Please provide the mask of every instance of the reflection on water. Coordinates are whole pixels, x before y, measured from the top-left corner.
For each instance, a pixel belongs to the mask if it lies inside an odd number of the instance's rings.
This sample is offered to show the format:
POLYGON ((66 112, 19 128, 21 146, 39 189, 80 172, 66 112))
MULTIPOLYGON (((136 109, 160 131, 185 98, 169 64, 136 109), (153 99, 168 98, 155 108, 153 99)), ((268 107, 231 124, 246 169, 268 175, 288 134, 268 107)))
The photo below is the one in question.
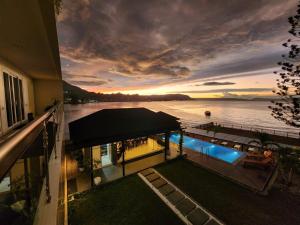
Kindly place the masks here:
POLYGON ((239 124, 251 126, 257 126, 282 130, 283 131, 299 131, 299 129, 292 128, 286 125, 282 122, 275 119, 271 116, 271 110, 267 107, 272 103, 265 101, 209 101, 196 100, 192 101, 172 101, 150 102, 118 102, 96 103, 77 105, 65 105, 65 115, 67 123, 102 109, 107 108, 121 108, 144 107, 154 111, 163 111, 181 119, 183 123, 190 124, 197 124, 215 121, 213 122, 239 124), (208 109, 213 114, 208 119, 204 114, 208 109))

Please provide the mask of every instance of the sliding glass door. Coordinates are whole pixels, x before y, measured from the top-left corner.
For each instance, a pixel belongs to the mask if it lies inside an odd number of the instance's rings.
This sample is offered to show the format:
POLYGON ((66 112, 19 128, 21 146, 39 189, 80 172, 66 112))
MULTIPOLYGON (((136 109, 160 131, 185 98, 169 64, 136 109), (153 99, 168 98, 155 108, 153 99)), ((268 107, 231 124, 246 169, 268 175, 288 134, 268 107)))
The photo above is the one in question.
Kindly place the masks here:
POLYGON ((3 72, 4 87, 5 95, 6 111, 7 123, 8 127, 12 127, 13 125, 17 124, 25 119, 23 93, 23 87, 22 80, 15 76, 12 76, 7 73, 3 72))

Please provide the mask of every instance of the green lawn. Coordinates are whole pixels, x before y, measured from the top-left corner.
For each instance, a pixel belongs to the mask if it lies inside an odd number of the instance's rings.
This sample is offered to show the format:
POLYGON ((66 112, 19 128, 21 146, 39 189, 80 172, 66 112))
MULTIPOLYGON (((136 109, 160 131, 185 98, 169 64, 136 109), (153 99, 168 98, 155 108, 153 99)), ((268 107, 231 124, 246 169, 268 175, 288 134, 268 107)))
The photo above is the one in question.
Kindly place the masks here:
POLYGON ((159 198, 137 175, 133 175, 87 192, 81 195, 75 200, 69 203, 69 224, 72 225, 148 225, 172 225, 183 224, 179 218, 162 202, 159 198))
POLYGON ((300 197, 293 196, 279 190, 272 190, 269 196, 260 196, 226 180, 199 167, 186 160, 178 160, 161 165, 156 168, 159 172, 210 211, 227 224, 234 225, 300 225, 300 197))

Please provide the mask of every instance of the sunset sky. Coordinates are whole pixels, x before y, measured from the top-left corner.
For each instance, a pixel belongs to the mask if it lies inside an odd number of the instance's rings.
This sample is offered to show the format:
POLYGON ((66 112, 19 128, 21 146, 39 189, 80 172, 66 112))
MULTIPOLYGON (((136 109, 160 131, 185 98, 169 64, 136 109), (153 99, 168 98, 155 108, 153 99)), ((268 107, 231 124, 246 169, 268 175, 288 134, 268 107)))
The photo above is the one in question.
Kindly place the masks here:
POLYGON ((80 1, 64 0, 63 9, 58 18, 58 32, 63 75, 65 81, 90 91, 106 93, 116 92, 146 94, 163 94, 178 93, 187 94, 193 97, 242 97, 270 96, 277 77, 272 72, 279 68, 276 64, 285 50, 281 45, 289 36, 287 32, 289 28, 287 18, 295 13, 297 0, 142 0, 84 0, 80 1))

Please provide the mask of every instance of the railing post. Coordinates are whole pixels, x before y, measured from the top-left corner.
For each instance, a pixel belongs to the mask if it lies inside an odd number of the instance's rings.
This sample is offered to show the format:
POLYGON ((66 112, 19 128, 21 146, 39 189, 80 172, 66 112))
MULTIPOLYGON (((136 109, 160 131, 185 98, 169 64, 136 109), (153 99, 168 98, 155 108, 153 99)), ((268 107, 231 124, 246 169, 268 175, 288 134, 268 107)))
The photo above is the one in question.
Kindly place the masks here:
POLYGON ((164 157, 166 161, 167 159, 167 155, 169 151, 169 143, 170 133, 168 130, 165 134, 165 143, 164 150, 165 150, 164 154, 165 152, 164 157))
POLYGON ((44 120, 43 125, 43 141, 44 159, 45 170, 46 180, 46 193, 47 198, 46 200, 48 204, 51 200, 50 190, 49 179, 49 175, 48 158, 48 136, 46 123, 44 120))
POLYGON ((94 173, 93 158, 93 147, 91 147, 89 148, 90 152, 90 164, 91 174, 90 172, 91 187, 95 186, 94 185, 94 176, 93 172, 94 173))
POLYGON ((57 154, 56 141, 56 137, 57 137, 56 133, 58 130, 58 123, 55 131, 56 122, 55 119, 55 115, 57 112, 56 110, 53 114, 53 130, 52 128, 53 132, 52 130, 53 134, 52 136, 53 138, 53 144, 55 156, 55 159, 57 159, 57 154))
POLYGON ((26 207, 30 212, 31 205, 31 201, 30 188, 29 179, 28 164, 28 160, 27 162, 28 158, 26 156, 24 159, 24 170, 25 186, 25 193, 26 197, 25 195, 26 201, 26 207))
POLYGON ((60 122, 59 118, 60 119, 59 115, 60 109, 60 103, 56 108, 55 115, 56 113, 57 121, 57 128, 56 132, 57 136, 57 141, 59 141, 59 133, 60 125, 59 127, 60 122))
POLYGON ((122 174, 124 178, 125 175, 125 154, 126 148, 124 139, 121 143, 121 147, 122 157, 122 174))
POLYGON ((180 156, 184 155, 183 154, 183 132, 184 131, 180 130, 180 134, 179 145, 180 156))

